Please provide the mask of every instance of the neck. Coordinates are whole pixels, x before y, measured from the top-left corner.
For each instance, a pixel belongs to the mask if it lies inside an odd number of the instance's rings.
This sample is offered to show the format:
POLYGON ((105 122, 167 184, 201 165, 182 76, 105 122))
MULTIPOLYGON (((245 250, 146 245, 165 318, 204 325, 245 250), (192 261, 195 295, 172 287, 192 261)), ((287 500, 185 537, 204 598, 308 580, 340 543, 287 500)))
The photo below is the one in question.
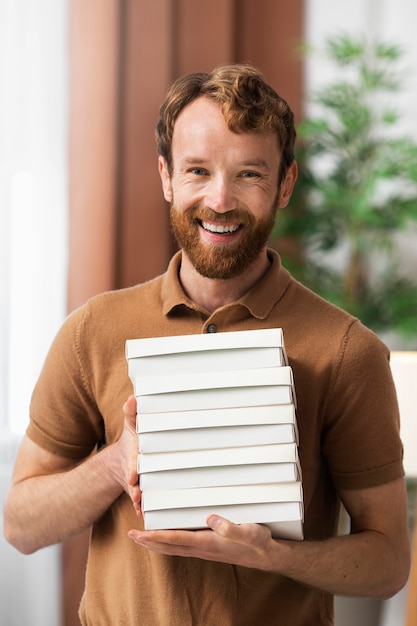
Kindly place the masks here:
POLYGON ((213 279, 205 277, 197 272, 186 254, 183 251, 179 277, 184 291, 191 300, 211 313, 217 309, 238 300, 263 276, 270 266, 270 262, 267 255, 266 247, 256 261, 242 274, 230 279, 213 279))

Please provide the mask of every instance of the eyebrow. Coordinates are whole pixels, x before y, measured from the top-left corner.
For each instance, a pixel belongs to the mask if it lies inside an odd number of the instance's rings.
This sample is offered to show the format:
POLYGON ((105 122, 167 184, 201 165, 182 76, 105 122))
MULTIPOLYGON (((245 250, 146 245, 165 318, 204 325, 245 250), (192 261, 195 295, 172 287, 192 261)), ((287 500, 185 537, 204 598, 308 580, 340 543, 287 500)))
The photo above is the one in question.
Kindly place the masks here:
MULTIPOLYGON (((263 159, 259 158, 260 159, 250 159, 238 162, 237 165, 241 167, 255 167, 262 168, 269 171, 271 169, 267 162, 263 159)), ((185 157, 181 162, 182 165, 201 165, 207 162, 207 160, 200 157, 185 157)))
POLYGON ((207 161, 204 160, 204 159, 197 157, 185 157, 185 158, 181 160, 181 164, 187 165, 196 164, 202 164, 207 161))
POLYGON ((260 159, 252 159, 245 161, 241 162, 240 165, 247 167, 253 166, 256 167, 263 168, 269 171, 271 169, 270 168, 267 162, 263 159, 259 158, 260 159))

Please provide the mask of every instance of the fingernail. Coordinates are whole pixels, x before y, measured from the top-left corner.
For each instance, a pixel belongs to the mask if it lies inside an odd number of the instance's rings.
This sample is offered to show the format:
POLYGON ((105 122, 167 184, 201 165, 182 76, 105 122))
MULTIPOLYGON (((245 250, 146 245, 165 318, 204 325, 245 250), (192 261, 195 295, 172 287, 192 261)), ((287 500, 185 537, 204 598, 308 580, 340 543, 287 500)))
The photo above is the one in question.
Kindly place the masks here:
POLYGON ((207 523, 210 528, 214 529, 218 523, 219 522, 219 518, 215 515, 211 515, 207 520, 207 523))

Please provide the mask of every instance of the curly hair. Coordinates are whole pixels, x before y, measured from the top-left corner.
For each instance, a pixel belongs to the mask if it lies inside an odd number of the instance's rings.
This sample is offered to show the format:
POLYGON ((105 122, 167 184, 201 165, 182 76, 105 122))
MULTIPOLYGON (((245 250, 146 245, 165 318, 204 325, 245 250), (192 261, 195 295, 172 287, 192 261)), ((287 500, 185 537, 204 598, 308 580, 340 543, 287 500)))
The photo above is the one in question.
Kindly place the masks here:
POLYGON ((156 128, 156 138, 158 154, 165 158, 170 173, 172 173, 172 159, 171 146, 175 122, 183 109, 194 100, 202 96, 210 97, 221 105, 224 118, 230 130, 237 133, 246 132, 261 133, 271 131, 276 132, 282 156, 278 182, 282 182, 288 168, 294 160, 294 146, 296 135, 293 113, 288 104, 272 87, 267 84, 261 72, 252 66, 246 64, 223 65, 208 73, 191 73, 176 80, 171 86, 160 108, 159 117, 156 128))

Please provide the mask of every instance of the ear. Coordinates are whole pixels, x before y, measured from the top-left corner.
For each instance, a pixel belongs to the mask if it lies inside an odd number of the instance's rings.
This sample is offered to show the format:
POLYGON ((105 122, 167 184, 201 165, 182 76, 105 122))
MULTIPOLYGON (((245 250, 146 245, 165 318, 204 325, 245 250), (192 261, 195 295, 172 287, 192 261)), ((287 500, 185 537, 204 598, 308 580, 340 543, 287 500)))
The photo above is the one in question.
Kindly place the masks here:
POLYGON ((296 161, 293 162, 287 171, 284 179, 281 183, 279 192, 278 208, 285 208, 288 204, 296 181, 298 176, 298 167, 296 161))
POLYGON ((159 173, 161 178, 162 186, 164 197, 167 202, 172 203, 173 197, 171 178, 169 172, 167 163, 165 158, 159 155, 158 160, 158 165, 159 173))

